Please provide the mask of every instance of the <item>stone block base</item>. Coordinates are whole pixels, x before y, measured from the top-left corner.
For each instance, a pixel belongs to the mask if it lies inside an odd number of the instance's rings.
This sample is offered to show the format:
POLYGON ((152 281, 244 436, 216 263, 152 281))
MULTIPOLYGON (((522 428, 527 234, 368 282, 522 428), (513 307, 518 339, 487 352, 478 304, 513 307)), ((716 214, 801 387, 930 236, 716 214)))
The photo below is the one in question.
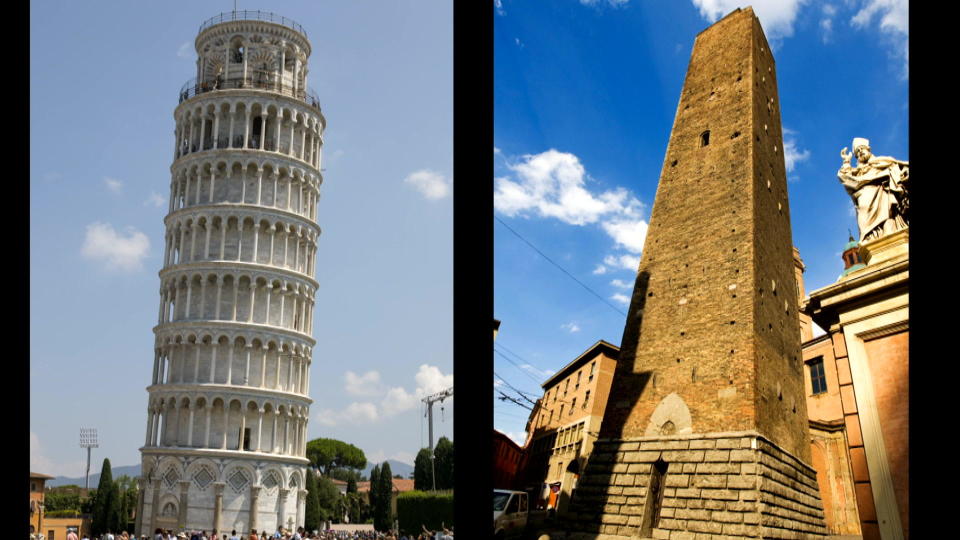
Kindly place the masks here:
POLYGON ((670 540, 683 539, 693 540, 730 538, 823 539, 827 531, 814 470, 755 431, 637 438, 629 440, 598 440, 572 498, 570 509, 561 525, 567 533, 551 534, 551 538, 606 540, 640 538, 654 463, 661 460, 667 464, 667 471, 662 477, 662 497, 658 522, 647 537, 670 540))

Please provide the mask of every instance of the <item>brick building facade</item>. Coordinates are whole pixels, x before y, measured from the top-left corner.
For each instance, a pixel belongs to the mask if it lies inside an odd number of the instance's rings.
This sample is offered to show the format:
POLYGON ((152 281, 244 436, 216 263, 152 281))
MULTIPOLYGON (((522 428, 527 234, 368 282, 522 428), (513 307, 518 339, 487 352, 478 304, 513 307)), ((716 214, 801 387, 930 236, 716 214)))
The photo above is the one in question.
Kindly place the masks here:
POLYGON ((534 508, 553 508, 563 513, 575 487, 580 473, 591 453, 607 403, 619 348, 601 339, 556 373, 541 385, 544 391, 543 397, 539 399, 531 412, 527 425, 528 438, 524 448, 525 456, 521 487, 532 493, 531 501, 534 508))

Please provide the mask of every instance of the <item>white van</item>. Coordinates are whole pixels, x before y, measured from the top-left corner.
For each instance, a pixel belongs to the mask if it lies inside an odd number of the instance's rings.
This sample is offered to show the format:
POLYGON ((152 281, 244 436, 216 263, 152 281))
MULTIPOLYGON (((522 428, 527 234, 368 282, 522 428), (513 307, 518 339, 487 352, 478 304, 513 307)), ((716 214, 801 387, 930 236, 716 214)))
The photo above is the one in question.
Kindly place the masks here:
POLYGON ((494 517, 494 531, 496 540, 521 535, 528 524, 528 493, 521 491, 495 489, 493 501, 494 517))

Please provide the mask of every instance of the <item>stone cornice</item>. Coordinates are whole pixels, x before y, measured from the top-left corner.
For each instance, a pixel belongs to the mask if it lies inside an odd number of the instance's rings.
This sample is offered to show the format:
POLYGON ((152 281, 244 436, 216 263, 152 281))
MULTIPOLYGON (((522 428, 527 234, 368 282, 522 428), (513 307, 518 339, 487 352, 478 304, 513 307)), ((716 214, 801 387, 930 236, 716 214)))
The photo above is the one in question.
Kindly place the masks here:
POLYGON ((145 388, 151 395, 192 393, 201 394, 223 394, 235 397, 239 396, 250 397, 264 397, 276 400, 290 402, 305 406, 309 406, 313 401, 310 397, 305 395, 279 390, 246 386, 204 383, 192 383, 188 384, 159 384, 151 385, 145 388))
POLYGON ((153 328, 154 333, 158 336, 163 332, 174 332, 186 330, 198 330, 202 329, 235 331, 240 332, 257 332, 281 336, 307 343, 311 348, 316 344, 316 340, 304 333, 283 328, 254 323, 234 321, 218 321, 206 319, 196 319, 162 323, 153 328))
POLYGON ((299 214, 273 207, 255 205, 244 203, 233 203, 221 202, 221 203, 193 205, 178 209, 167 214, 164 220, 165 227, 170 228, 172 221, 196 214, 200 214, 213 216, 222 213, 246 213, 248 217, 256 217, 274 214, 278 217, 289 219, 306 224, 318 238, 323 231, 316 222, 299 214))
POLYGON ((303 466, 310 464, 309 459, 300 457, 249 451, 242 451, 181 447, 154 447, 144 446, 139 449, 144 456, 182 456, 216 458, 226 458, 232 460, 238 460, 261 461, 277 463, 285 463, 290 465, 303 466))
POLYGON ((309 162, 295 158, 283 153, 249 148, 211 148, 188 153, 175 159, 168 169, 172 174, 181 168, 192 166, 194 161, 204 163, 212 161, 217 161, 232 157, 239 159, 254 159, 275 164, 279 163, 288 167, 306 169, 316 178, 316 186, 311 186, 315 194, 319 194, 319 187, 323 182, 323 173, 309 162))
POLYGON ((241 274, 248 273, 275 274, 299 281, 305 282, 313 288, 315 293, 319 287, 319 283, 308 275, 285 268, 255 263, 225 260, 221 261, 213 260, 170 265, 161 269, 158 274, 162 282, 165 278, 182 273, 190 274, 194 271, 201 271, 222 272, 228 274, 241 274))

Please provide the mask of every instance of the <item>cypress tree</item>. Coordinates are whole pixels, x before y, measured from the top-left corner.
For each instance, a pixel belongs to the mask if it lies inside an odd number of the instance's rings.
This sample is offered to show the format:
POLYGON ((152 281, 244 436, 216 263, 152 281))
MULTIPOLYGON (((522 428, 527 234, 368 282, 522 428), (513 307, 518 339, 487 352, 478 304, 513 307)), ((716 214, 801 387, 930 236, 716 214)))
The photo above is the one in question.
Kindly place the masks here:
POLYGON ((371 471, 370 476, 370 481, 369 500, 371 508, 371 513, 374 520, 374 527, 376 530, 376 526, 379 506, 380 474, 380 465, 375 465, 371 471))
POLYGON ((112 478, 112 471, 109 459, 104 458, 96 494, 93 504, 91 529, 91 533, 98 536, 110 530, 115 526, 117 509, 116 486, 112 478))
POLYGON ((380 486, 378 490, 378 497, 380 504, 379 510, 377 514, 379 517, 379 526, 375 524, 376 530, 386 531, 390 530, 392 526, 392 495, 393 491, 392 472, 389 463, 385 461, 381 467, 379 479, 380 486))
POLYGON ((306 483, 306 488, 308 492, 305 505, 304 526, 308 531, 319 530, 321 526, 321 510, 320 506, 318 486, 316 477, 312 470, 308 468, 306 483))

